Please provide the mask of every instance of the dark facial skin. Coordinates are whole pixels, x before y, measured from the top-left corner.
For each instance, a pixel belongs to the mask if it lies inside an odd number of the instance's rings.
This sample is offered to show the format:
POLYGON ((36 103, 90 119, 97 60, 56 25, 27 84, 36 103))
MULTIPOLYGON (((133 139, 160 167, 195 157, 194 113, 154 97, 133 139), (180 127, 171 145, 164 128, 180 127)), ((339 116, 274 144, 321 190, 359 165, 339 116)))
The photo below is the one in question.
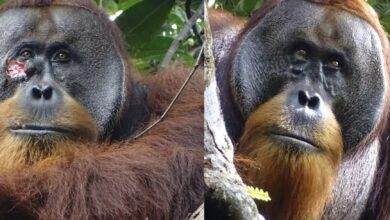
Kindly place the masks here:
MULTIPOLYGON (((232 66, 231 85, 236 103, 244 120, 260 105, 282 91, 296 92, 298 102, 298 90, 308 91, 308 98, 318 96, 321 102, 327 102, 331 107, 342 129, 345 149, 349 149, 358 144, 375 128, 382 113, 386 87, 384 77, 384 64, 379 37, 371 26, 363 20, 347 12, 321 5, 305 2, 303 5, 301 0, 289 0, 266 15, 264 19, 244 36, 239 46, 232 66)), ((289 108, 294 105, 290 103, 285 103, 289 108)))
POLYGON ((20 99, 23 106, 32 113, 33 108, 28 95, 32 94, 35 86, 44 94, 46 85, 54 88, 53 98, 50 104, 55 107, 43 110, 45 115, 56 114, 55 108, 61 108, 62 93, 67 93, 78 102, 91 114, 97 125, 100 136, 104 135, 111 127, 118 111, 122 108, 123 102, 125 82, 124 75, 124 65, 118 52, 114 45, 112 38, 96 15, 83 9, 76 10, 72 7, 60 6, 62 7, 51 6, 53 7, 35 8, 11 9, 1 14, 0 34, 0 101, 7 99, 17 90, 26 95, 20 99), (8 70, 15 63, 25 68, 18 74, 8 70))

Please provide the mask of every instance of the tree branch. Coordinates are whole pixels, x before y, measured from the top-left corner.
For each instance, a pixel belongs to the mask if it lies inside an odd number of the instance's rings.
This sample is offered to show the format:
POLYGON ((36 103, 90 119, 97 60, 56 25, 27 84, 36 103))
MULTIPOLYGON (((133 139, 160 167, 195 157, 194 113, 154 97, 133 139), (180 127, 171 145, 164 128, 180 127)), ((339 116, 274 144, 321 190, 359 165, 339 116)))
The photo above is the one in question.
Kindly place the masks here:
MULTIPOLYGON (((188 19, 190 19, 192 16, 191 8, 192 0, 186 0, 185 5, 185 11, 188 19)), ((199 42, 202 43, 203 43, 203 40, 196 25, 193 25, 192 29, 194 33, 194 34, 199 42)))
POLYGON ((179 46, 183 40, 188 34, 192 27, 201 16, 202 16, 203 12, 204 3, 203 0, 196 12, 181 30, 178 35, 172 43, 169 48, 159 67, 159 69, 161 69, 167 67, 170 61, 176 52, 179 46))
POLYGON ((159 119, 158 119, 152 124, 134 137, 134 140, 137 139, 150 130, 164 119, 167 114, 171 109, 175 103, 194 74, 199 66, 202 62, 203 52, 203 44, 197 58, 196 63, 193 68, 192 70, 186 79, 177 93, 163 113, 160 117, 159 119))

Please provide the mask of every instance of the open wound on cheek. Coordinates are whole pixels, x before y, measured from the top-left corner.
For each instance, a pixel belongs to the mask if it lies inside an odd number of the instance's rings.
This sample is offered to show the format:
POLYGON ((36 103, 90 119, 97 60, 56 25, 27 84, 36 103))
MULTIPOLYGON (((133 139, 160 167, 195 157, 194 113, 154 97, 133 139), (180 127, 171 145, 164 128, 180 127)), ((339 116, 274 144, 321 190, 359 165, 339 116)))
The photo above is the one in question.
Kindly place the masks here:
POLYGON ((12 78, 16 78, 25 77, 26 75, 25 71, 24 70, 25 64, 16 60, 12 60, 8 63, 7 70, 7 75, 12 78))

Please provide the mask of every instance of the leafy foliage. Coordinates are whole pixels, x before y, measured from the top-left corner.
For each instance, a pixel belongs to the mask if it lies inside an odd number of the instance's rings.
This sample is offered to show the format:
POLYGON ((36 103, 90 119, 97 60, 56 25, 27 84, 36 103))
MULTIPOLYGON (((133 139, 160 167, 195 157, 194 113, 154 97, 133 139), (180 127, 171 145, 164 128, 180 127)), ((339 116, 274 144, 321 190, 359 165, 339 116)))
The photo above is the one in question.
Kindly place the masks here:
POLYGON ((368 2, 377 12, 379 16, 381 23, 384 27, 387 32, 389 32, 390 30, 390 0, 369 0, 368 2))
MULTIPOLYGON (((186 13, 186 1, 182 0, 95 0, 108 14, 112 16, 123 32, 129 48, 129 52, 137 69, 144 72, 155 71, 159 64, 163 59, 171 44, 177 36, 179 32, 189 19, 186 13)), ((181 44, 174 57, 174 61, 178 61, 183 63, 194 64, 196 55, 199 50, 203 40, 199 37, 203 30, 203 22, 201 19, 196 24, 197 35, 193 30, 190 34, 181 44)), ((189 11, 193 13, 200 6, 201 0, 188 1, 190 4, 189 11)))

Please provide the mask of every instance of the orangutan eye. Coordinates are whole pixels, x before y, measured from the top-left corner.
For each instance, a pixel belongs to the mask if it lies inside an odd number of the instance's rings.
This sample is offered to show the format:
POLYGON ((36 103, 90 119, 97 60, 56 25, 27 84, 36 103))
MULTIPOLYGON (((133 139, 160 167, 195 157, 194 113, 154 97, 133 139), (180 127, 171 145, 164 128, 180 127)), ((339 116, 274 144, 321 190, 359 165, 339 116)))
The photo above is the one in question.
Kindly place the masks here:
POLYGON ((54 55, 54 56, 52 60, 52 61, 57 62, 66 62, 70 60, 70 56, 68 52, 63 50, 62 50, 58 52, 54 55))
POLYGON ((330 61, 327 65, 328 65, 328 67, 335 69, 340 69, 341 67, 341 66, 340 62, 336 60, 334 60, 330 61))
POLYGON ((22 49, 19 53, 19 57, 20 57, 24 60, 28 60, 32 58, 33 58, 33 54, 32 50, 28 48, 26 48, 22 49))
POLYGON ((341 69, 343 66, 343 62, 341 61, 343 61, 342 57, 338 56, 332 56, 332 58, 331 56, 325 64, 325 68, 326 67, 333 70, 337 71, 341 69))
POLYGON ((296 50, 294 53, 294 58, 298 61, 306 61, 307 59, 307 54, 308 54, 306 50, 302 49, 298 49, 300 50, 296 50))

